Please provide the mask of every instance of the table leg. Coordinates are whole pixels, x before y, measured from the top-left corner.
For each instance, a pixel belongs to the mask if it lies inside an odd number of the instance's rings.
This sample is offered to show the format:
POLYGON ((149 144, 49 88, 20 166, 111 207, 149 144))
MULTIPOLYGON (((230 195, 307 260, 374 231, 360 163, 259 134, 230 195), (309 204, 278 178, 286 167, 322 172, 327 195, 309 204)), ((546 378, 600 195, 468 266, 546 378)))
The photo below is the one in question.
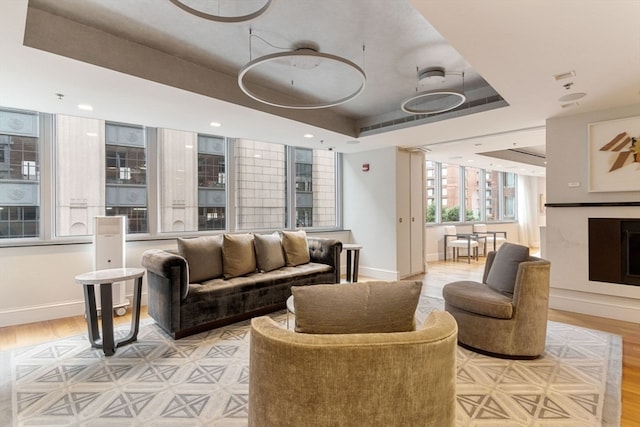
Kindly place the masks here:
POLYGON ((353 275, 353 282, 357 282, 358 280, 359 259, 359 250, 355 250, 354 256, 353 275))
POLYGON ((101 337, 98 326, 97 310, 94 285, 89 285, 85 284, 83 287, 84 291, 85 307, 85 314, 87 323, 89 339, 93 348, 101 348, 99 342, 101 337))
POLYGON ((113 355, 115 352, 114 331, 113 326, 113 314, 112 291, 112 284, 110 283, 100 284, 101 307, 102 323, 102 333, 103 337, 102 344, 104 353, 107 357, 113 355))
POLYGON ((137 340, 137 336, 139 329, 140 311, 141 301, 142 281, 142 277, 139 277, 136 281, 134 287, 134 292, 133 296, 131 326, 129 334, 124 338, 116 343, 116 347, 119 347, 135 341, 137 340))
POLYGON ((471 250, 470 252, 471 247, 470 242, 471 242, 471 238, 469 237, 467 238, 468 242, 468 247, 467 256, 468 264, 470 264, 471 254, 471 250))
POLYGON ((351 278, 352 278, 351 274, 352 256, 352 252, 351 250, 347 250, 347 263, 346 280, 347 282, 351 282, 351 278))
MULTIPOLYGON (((444 260, 446 263, 447 257, 447 237, 448 237, 445 233, 444 238, 444 260)), ((453 254, 454 248, 453 250, 452 248, 452 256, 453 254)))

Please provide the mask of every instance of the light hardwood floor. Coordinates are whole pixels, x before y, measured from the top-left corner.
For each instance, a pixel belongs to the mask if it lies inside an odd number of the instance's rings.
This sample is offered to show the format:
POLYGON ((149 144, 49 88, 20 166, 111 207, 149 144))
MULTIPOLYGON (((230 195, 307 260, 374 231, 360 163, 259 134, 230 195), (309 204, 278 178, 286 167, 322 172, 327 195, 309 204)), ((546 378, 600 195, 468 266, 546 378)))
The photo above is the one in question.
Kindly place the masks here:
MULTIPOLYGON (((550 320, 608 332, 623 336, 622 409, 621 427, 640 427, 640 325, 636 324, 580 314, 550 310, 549 315, 550 320)), ((0 328, 0 351, 8 350, 71 336, 86 332, 87 328, 84 315, 66 318, 0 328)), ((440 297, 442 288, 446 283, 457 280, 480 280, 484 265, 482 257, 479 262, 442 262, 430 263, 428 274, 413 277, 424 281, 424 290, 429 296, 440 297)), ((114 318, 114 324, 127 324, 131 320, 128 312, 126 316, 114 318)), ((143 307, 141 319, 148 318, 146 307, 143 307)))

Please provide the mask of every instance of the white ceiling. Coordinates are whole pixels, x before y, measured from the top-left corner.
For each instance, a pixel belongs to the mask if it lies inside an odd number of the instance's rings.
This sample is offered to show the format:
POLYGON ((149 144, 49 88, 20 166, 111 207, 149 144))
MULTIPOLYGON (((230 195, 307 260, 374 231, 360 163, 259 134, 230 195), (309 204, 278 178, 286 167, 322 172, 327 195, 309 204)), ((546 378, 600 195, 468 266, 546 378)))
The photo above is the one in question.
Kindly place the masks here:
POLYGON ((545 119, 640 103, 640 0, 543 0, 520 2, 501 0, 469 1, 431 0, 324 0, 275 0, 267 14, 247 24, 219 24, 193 17, 166 0, 31 0, 34 6, 123 38, 219 72, 220 81, 200 82, 196 90, 187 74, 179 76, 181 90, 163 83, 162 70, 153 64, 138 64, 124 51, 108 52, 109 45, 92 45, 91 32, 66 44, 58 42, 63 32, 52 17, 38 21, 27 41, 39 49, 23 46, 28 0, 5 0, 0 17, 0 106, 96 117, 104 119, 314 147, 331 147, 345 153, 391 146, 430 148, 426 158, 542 176, 545 168, 474 154, 513 148, 539 152, 545 143, 545 119), (271 53, 266 45, 254 37, 249 51, 249 29, 273 44, 292 48, 302 42, 312 42, 323 52, 340 55, 363 67, 368 76, 366 91, 353 101, 328 111, 284 112, 239 99, 235 76, 239 67, 253 57, 271 53), (420 125, 388 127, 385 132, 364 136, 357 134, 361 126, 409 115, 399 112, 399 101, 416 91, 416 68, 443 66, 453 74, 447 76, 445 85, 458 85, 460 71, 465 71, 465 87, 469 90, 488 82, 509 106, 467 115, 447 114, 455 117, 420 125), (107 69, 124 69, 118 61, 131 63, 131 69, 148 65, 153 69, 143 78, 107 69), (577 92, 588 94, 574 106, 564 108, 558 97, 577 92), (556 82, 553 75, 574 70, 576 77, 556 82), (78 103, 93 104, 93 112, 77 110, 78 103), (222 122, 222 128, 210 128, 210 121, 222 122), (306 132, 316 135, 309 141, 301 137, 306 132), (220 93, 219 100, 201 93, 220 93), (67 58, 65 49, 80 60, 67 58), (574 83, 568 90, 562 85, 574 83))

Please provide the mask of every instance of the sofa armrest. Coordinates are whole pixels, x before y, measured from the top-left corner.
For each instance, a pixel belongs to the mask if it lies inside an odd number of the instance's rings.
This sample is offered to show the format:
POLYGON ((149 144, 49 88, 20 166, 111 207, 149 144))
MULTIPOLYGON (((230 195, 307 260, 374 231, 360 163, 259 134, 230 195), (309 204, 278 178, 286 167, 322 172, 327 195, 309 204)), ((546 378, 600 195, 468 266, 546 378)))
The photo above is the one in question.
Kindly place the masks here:
POLYGON ((186 259, 180 255, 161 249, 150 249, 143 253, 141 264, 144 267, 150 272, 160 277, 177 283, 171 283, 171 286, 179 288, 179 294, 182 300, 186 298, 188 291, 188 268, 186 259), (178 273, 176 278, 176 269, 178 273))
POLYGON ((326 264, 332 266, 335 271, 335 283, 340 283, 340 255, 342 251, 342 242, 338 240, 332 239, 313 237, 307 237, 311 262, 326 264))
POLYGON ((161 249, 148 249, 143 254, 141 263, 146 269, 164 277, 169 277, 171 267, 176 266, 186 266, 186 259, 179 255, 170 251, 161 249))
POLYGON ((176 331, 181 330, 180 317, 182 302, 186 297, 188 292, 188 268, 186 260, 181 256, 164 250, 156 249, 150 249, 143 253, 141 263, 147 270, 148 300, 148 312, 158 325, 176 339, 176 331))

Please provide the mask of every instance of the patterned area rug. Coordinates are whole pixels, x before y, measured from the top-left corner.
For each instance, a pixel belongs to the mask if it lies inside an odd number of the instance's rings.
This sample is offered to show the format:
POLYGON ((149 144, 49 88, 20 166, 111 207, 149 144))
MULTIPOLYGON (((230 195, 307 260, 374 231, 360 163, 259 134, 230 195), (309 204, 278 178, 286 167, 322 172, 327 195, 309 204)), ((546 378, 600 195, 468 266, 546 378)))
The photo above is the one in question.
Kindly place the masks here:
MULTIPOLYGON (((248 391, 249 321, 242 322, 176 341, 163 334, 151 320, 143 323, 137 342, 118 349, 115 355, 107 358, 102 352, 91 348, 85 335, 1 353, 0 425, 163 426, 207 426, 230 427, 247 425, 248 391)), ((541 359, 530 361, 503 360, 477 354, 458 347, 457 426, 618 426, 620 416, 621 340, 619 336, 549 321, 546 351, 541 359)), ((417 315, 420 323, 432 309, 441 309, 442 301, 422 296, 417 315)), ((273 318, 286 327, 286 311, 272 313, 273 318)), ((125 336, 127 326, 117 331, 125 336)))

